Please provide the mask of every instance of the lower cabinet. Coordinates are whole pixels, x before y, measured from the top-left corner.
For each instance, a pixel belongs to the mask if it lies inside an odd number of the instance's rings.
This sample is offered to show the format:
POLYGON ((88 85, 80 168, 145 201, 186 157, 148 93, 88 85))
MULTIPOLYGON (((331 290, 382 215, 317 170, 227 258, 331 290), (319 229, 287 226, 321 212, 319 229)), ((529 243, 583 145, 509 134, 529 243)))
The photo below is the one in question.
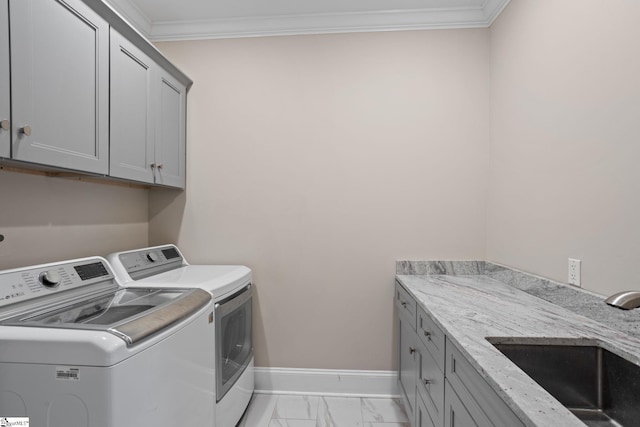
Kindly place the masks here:
POLYGON ((400 390, 407 414, 413 427, 519 427, 524 425, 437 325, 429 313, 420 306, 407 290, 397 283, 396 294, 398 345, 397 349, 399 362, 398 377, 400 390))
POLYGON ((398 319, 399 335, 399 382, 406 411, 408 416, 412 418, 414 414, 416 395, 416 341, 416 334, 404 320, 398 319))
POLYGON ((398 381, 402 399, 408 416, 413 419, 415 415, 416 391, 416 384, 417 380, 416 371, 416 342, 417 338, 416 333, 416 301, 400 285, 396 285, 396 296, 395 300, 397 311, 396 324, 398 336, 398 381))
POLYGON ((445 390, 446 402, 444 410, 445 414, 445 427, 479 427, 479 425, 468 411, 462 401, 454 391, 448 381, 445 381, 445 390))
MULTIPOLYGON (((446 350, 446 377, 448 382, 473 420, 475 424, 444 424, 448 427, 454 425, 459 426, 498 427, 524 427, 524 425, 477 371, 447 337, 446 350)), ((453 398, 445 394, 445 405, 448 405, 448 399, 453 398)))
MULTIPOLYGON (((444 422, 442 409, 444 405, 445 391, 444 385, 445 381, 445 375, 436 362, 421 339, 417 339, 417 379, 418 399, 427 411, 434 427, 442 427, 444 422)), ((420 425, 417 421, 415 425, 420 425)))
POLYGON ((437 427, 432 420, 422 398, 418 398, 416 402, 415 417, 415 427, 437 427))

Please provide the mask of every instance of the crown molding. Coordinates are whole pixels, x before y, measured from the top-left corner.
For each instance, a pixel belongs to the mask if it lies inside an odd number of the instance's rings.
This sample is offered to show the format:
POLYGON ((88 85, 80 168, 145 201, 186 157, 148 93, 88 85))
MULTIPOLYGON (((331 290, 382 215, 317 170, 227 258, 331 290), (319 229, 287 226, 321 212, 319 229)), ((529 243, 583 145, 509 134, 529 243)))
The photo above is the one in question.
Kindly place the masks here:
POLYGON ((147 15, 139 9, 137 5, 130 0, 105 0, 105 2, 111 5, 118 13, 144 36, 148 39, 152 31, 153 22, 149 19, 147 15))
POLYGON ((487 0, 483 6, 484 13, 487 17, 487 27, 491 26, 495 20, 502 12, 506 7, 509 4, 510 0, 487 0))
POLYGON ((480 7, 439 8, 339 13, 272 16, 184 21, 170 21, 152 22, 129 0, 109 0, 117 10, 121 13, 152 41, 168 41, 252 37, 292 35, 388 31, 439 29, 488 28, 510 0, 488 0, 480 7))

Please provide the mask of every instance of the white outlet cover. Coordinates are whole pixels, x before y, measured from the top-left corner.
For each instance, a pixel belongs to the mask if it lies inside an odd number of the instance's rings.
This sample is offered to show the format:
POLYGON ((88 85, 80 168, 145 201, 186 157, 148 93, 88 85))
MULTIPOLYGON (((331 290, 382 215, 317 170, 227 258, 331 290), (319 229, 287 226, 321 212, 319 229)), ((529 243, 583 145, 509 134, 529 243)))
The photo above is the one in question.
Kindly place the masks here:
POLYGON ((581 261, 577 259, 568 258, 568 283, 576 286, 581 287, 581 261))

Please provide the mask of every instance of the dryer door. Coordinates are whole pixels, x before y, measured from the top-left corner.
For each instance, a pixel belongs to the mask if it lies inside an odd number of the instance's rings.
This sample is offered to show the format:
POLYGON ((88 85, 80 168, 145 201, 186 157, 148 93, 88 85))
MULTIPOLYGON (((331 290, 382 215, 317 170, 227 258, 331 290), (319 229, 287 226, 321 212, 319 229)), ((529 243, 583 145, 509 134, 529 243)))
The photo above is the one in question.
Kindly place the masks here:
POLYGON ((215 305, 216 329, 216 364, 217 368, 216 391, 216 400, 220 401, 247 367, 253 355, 252 334, 252 290, 250 284, 237 293, 215 305))

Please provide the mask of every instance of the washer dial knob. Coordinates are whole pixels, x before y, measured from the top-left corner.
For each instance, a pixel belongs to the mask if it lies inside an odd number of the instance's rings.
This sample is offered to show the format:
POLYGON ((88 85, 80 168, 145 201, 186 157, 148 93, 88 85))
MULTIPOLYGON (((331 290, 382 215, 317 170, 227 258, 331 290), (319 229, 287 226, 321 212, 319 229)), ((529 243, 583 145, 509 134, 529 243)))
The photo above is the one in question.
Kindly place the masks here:
POLYGON ((154 252, 148 252, 146 256, 149 261, 153 263, 157 262, 159 258, 158 259, 158 255, 154 252))
POLYGON ((56 287, 60 284, 61 280, 59 273, 53 270, 43 271, 39 276, 39 280, 45 287, 52 288, 56 287))

